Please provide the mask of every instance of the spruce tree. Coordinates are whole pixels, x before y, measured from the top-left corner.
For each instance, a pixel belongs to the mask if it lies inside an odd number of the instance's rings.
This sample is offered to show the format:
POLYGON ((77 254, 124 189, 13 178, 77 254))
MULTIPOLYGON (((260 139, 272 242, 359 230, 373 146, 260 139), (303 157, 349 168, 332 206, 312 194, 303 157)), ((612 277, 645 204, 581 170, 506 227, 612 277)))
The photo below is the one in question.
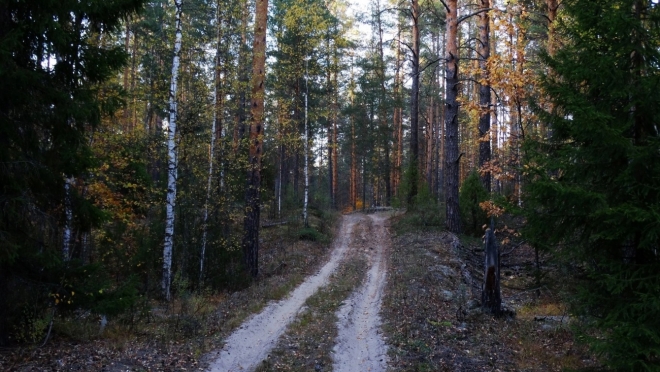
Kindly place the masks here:
MULTIPOLYGON (((10 327, 31 292, 44 296, 61 277, 54 274, 58 269, 69 266, 61 261, 62 239, 58 239, 58 230, 75 224, 82 229, 89 229, 89 224, 99 220, 101 214, 72 187, 65 191, 66 179, 82 178, 93 161, 85 133, 100 123, 101 117, 115 107, 119 97, 113 89, 99 88, 125 63, 126 54, 119 46, 110 47, 103 41, 119 27, 122 21, 141 7, 143 0, 101 1, 64 1, 50 2, 1 0, 0 5, 0 79, 4 87, 0 91, 0 297, 6 306, 0 306, 0 346, 10 343, 10 327)), ((70 242, 68 238, 63 241, 67 250, 70 242)))
POLYGON ((627 0, 605 0, 596 4, 588 0, 564 0, 555 30, 565 44, 543 59, 551 72, 542 78, 542 89, 551 102, 548 110, 539 110, 540 118, 549 128, 549 138, 529 140, 525 143, 525 170, 529 180, 524 204, 527 212, 526 236, 538 247, 549 249, 579 274, 579 290, 572 298, 573 310, 588 328, 595 327, 596 331, 584 334, 594 350, 604 356, 611 368, 631 371, 660 369, 660 230, 660 143, 658 124, 660 117, 660 48, 660 9, 651 1, 627 0))

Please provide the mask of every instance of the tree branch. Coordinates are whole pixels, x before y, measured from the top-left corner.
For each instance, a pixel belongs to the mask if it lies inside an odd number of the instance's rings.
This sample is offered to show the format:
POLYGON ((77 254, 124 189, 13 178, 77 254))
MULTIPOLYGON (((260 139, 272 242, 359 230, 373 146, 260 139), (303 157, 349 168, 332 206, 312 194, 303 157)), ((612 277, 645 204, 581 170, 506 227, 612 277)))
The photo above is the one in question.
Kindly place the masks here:
POLYGON ((486 9, 482 9, 476 12, 460 17, 457 22, 457 25, 461 23, 463 21, 481 13, 486 12, 487 12, 494 9, 495 8, 488 8, 486 9))

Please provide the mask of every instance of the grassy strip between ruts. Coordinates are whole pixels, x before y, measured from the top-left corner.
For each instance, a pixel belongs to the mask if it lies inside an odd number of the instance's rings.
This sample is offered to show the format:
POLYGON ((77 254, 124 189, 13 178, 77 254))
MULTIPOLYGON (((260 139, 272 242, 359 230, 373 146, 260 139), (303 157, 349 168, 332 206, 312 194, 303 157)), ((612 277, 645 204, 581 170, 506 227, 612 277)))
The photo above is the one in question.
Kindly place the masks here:
POLYGON ((337 321, 336 312, 342 304, 363 281, 367 266, 365 258, 355 253, 349 253, 337 271, 331 276, 329 284, 323 287, 315 294, 308 299, 295 320, 279 341, 278 345, 257 370, 258 372, 281 371, 332 371, 332 350, 337 334, 337 321))

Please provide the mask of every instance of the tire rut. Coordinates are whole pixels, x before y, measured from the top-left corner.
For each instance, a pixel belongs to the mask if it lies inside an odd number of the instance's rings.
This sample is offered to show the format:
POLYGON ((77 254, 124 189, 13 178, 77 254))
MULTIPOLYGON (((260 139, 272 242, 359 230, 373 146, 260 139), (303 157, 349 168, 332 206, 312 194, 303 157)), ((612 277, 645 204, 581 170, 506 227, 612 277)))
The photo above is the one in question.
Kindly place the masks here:
POLYGON ((276 345, 279 338, 286 330, 288 326, 296 317, 300 309, 308 298, 327 283, 329 277, 337 268, 349 249, 350 238, 354 226, 361 218, 356 215, 347 215, 342 222, 341 233, 335 243, 329 261, 314 275, 309 277, 301 284, 285 299, 269 304, 258 314, 253 316, 246 321, 226 339, 225 345, 221 350, 218 357, 210 363, 209 371, 217 372, 252 371, 266 358, 269 352, 276 345))
POLYGON ((369 371, 387 371, 387 346, 382 335, 380 313, 383 294, 386 283, 387 269, 387 260, 386 256, 389 245, 388 233, 385 226, 386 215, 381 214, 369 215, 370 228, 369 236, 363 236, 370 267, 364 283, 354 292, 350 296, 337 312, 338 322, 338 335, 334 349, 334 356, 333 371, 338 372, 369 371))
POLYGON ((387 272, 387 254, 389 247, 389 237, 385 224, 388 215, 380 213, 373 215, 353 214, 344 216, 339 235, 336 240, 329 260, 316 274, 309 277, 286 298, 269 304, 259 313, 249 318, 225 340, 225 344, 214 361, 211 362, 208 370, 214 372, 253 371, 264 361, 299 314, 306 300, 328 284, 331 276, 345 260, 350 259, 349 251, 363 252, 369 262, 365 280, 358 288, 348 296, 337 312, 337 336, 333 350, 333 370, 341 372, 370 371, 385 371, 387 367, 387 348, 380 330, 381 319, 379 315, 387 272))

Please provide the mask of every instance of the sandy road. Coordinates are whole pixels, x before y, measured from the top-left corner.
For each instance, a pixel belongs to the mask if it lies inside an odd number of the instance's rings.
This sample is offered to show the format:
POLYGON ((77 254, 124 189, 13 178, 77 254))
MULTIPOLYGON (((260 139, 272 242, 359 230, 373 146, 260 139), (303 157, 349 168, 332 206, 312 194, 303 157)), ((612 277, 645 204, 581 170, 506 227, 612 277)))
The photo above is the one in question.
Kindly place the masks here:
POLYGON ((379 314, 386 281, 387 269, 386 251, 389 246, 389 236, 385 227, 386 215, 382 214, 369 215, 371 224, 368 232, 369 236, 363 237, 370 267, 367 273, 366 280, 344 303, 340 308, 337 314, 338 320, 338 334, 334 350, 334 356, 333 371, 338 372, 373 371, 387 371, 387 347, 382 336, 380 329, 381 320, 379 314))
POLYGON ((386 260, 384 256, 389 239, 385 226, 386 214, 370 215, 354 214, 344 216, 341 227, 329 260, 316 274, 309 277, 287 297, 279 301, 271 303, 260 313, 250 318, 228 337, 219 355, 209 366, 210 372, 252 371, 267 357, 289 325, 296 317, 306 300, 327 283, 331 275, 339 266, 349 250, 357 249, 365 251, 368 256, 370 266, 365 283, 348 298, 338 312, 338 335, 334 351, 334 363, 333 367, 335 371, 386 371, 387 349, 378 329, 380 322, 378 315, 386 276, 386 260), (355 225, 360 222, 367 223, 369 227, 368 236, 362 236, 360 241, 352 241, 351 237, 355 225))

